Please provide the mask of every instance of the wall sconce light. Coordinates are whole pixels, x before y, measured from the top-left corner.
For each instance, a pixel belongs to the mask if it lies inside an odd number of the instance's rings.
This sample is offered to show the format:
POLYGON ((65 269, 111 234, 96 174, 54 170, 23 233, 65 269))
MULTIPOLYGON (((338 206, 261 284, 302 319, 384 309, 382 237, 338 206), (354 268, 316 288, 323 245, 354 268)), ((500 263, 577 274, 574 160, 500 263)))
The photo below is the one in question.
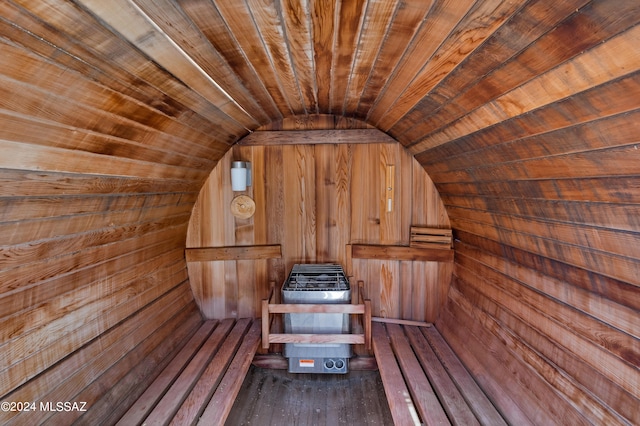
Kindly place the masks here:
POLYGON ((233 161, 231 167, 231 173, 232 191, 245 191, 247 186, 251 186, 252 181, 251 168, 251 163, 242 161, 233 161))

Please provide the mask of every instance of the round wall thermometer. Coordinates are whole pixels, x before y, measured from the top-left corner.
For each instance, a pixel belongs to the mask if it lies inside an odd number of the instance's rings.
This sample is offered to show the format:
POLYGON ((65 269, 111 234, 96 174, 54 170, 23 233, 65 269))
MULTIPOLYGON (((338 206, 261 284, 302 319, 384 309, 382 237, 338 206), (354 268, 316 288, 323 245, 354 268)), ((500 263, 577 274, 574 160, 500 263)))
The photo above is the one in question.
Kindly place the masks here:
POLYGON ((231 211, 233 215, 237 218, 246 219, 252 217, 255 212, 255 203, 253 199, 246 195, 239 195, 234 198, 231 203, 231 211))

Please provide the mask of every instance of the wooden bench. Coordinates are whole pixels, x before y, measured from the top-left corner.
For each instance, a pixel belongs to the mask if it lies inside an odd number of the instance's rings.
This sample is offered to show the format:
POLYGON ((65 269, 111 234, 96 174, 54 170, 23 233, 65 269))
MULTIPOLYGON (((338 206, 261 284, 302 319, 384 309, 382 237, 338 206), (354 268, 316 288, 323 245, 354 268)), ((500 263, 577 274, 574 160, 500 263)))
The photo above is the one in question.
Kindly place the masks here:
POLYGON ((395 425, 423 424, 428 425, 444 425, 448 424, 461 425, 507 425, 503 418, 479 387, 434 326, 417 326, 375 322, 372 326, 373 349, 395 425))
POLYGON ((261 326, 260 320, 244 319, 226 319, 219 321, 213 320, 205 321, 189 340, 118 422, 119 425, 184 425, 188 424, 223 425, 231 409, 260 342, 261 326))

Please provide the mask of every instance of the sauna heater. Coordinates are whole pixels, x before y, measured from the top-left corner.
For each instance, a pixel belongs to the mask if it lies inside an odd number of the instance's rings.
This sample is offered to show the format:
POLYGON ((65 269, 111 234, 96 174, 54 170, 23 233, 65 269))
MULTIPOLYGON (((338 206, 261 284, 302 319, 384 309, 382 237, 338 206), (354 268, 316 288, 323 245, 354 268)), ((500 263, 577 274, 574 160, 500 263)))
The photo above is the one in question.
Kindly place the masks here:
MULTIPOLYGON (((283 303, 308 304, 347 304, 351 302, 351 295, 349 282, 341 266, 334 264, 295 264, 292 269, 282 288, 282 299, 283 303)), ((288 358, 289 372, 294 373, 331 373, 344 374, 348 372, 348 361, 352 354, 351 344, 333 344, 285 343, 284 356, 288 358)), ((284 315, 284 333, 309 334, 337 334, 350 333, 349 314, 335 313, 292 313, 284 315)))

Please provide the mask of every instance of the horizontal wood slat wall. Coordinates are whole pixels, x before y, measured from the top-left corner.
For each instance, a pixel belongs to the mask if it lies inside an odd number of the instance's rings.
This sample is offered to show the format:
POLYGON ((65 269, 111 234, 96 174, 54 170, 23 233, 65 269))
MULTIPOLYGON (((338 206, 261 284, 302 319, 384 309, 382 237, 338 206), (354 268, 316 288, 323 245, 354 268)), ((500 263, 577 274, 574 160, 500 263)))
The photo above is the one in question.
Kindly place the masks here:
MULTIPOLYGON (((353 243, 409 246, 410 224, 448 227, 448 221, 434 187, 428 177, 399 144, 324 144, 311 145, 257 146, 236 146, 219 162, 201 192, 193 212, 187 241, 188 251, 199 247, 252 246, 280 244, 282 259, 233 260, 215 260, 208 262, 188 262, 190 279, 196 299, 205 316, 212 318, 255 316, 260 314, 260 300, 267 295, 270 282, 282 283, 294 263, 338 262, 346 267, 346 245, 353 243), (230 190, 230 163, 234 158, 252 162, 253 185, 246 191, 256 200, 256 214, 250 219, 233 218, 229 204, 236 193, 230 190), (386 164, 395 164, 394 180, 396 187, 393 212, 386 213, 385 168, 386 164)), ((353 259, 353 280, 363 279, 368 287, 367 295, 375 306, 374 315, 434 322, 446 291, 452 266, 433 262, 439 258, 411 261, 407 259, 379 260, 353 259)), ((447 253, 441 260, 451 260, 451 253, 447 253)))
POLYGON ((459 67, 437 85, 429 98, 389 129, 424 167, 440 192, 454 229, 456 257, 452 286, 437 327, 508 419, 517 424, 638 424, 640 397, 640 338, 638 330, 640 286, 639 175, 640 53, 632 46, 639 41, 639 10, 631 3, 590 2, 569 17, 561 11, 571 2, 546 10, 544 20, 533 1, 519 12, 516 19, 535 19, 539 26, 515 39, 510 30, 496 31, 465 67, 459 67))
POLYGON ((22 412, 0 411, 0 424, 54 424, 93 424, 117 418, 132 399, 131 389, 144 385, 183 339, 195 330, 202 319, 190 289, 184 254, 184 242, 192 208, 202 183, 231 142, 246 129, 241 125, 213 124, 211 119, 225 119, 218 108, 188 91, 178 79, 156 65, 76 3, 58 1, 50 4, 8 1, 0 5, 0 253, 0 402, 33 401, 38 409, 41 401, 83 401, 92 414, 82 419, 83 412, 22 412))

